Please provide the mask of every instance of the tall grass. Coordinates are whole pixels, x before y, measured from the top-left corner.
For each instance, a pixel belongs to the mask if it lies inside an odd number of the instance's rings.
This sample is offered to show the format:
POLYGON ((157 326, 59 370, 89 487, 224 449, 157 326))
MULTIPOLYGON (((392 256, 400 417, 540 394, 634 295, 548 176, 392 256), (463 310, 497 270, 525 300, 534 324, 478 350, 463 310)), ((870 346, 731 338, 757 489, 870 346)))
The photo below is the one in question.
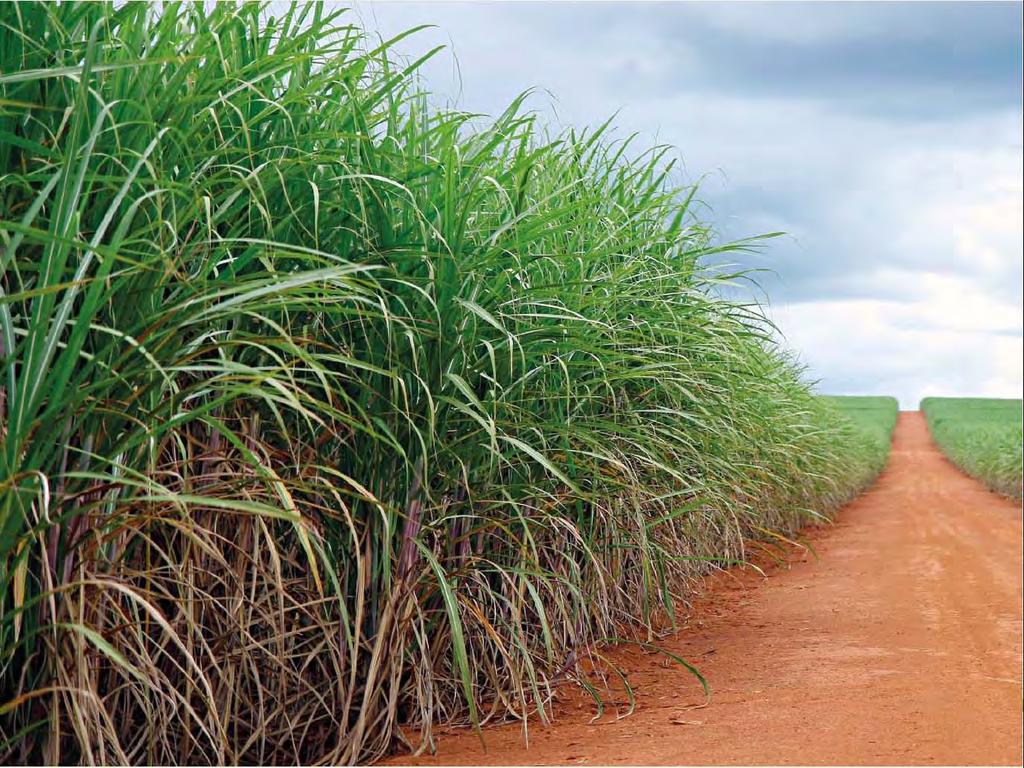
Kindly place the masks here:
POLYGON ((757 309, 721 301, 701 266, 749 243, 721 244, 694 213, 693 190, 673 187, 668 149, 636 152, 601 129, 549 137, 518 101, 482 128, 469 114, 428 110, 412 64, 400 65, 333 9, 299 4, 273 20, 256 4, 13 4, 0 5, 0 287, 0 752, 6 760, 114 763, 337 763, 371 759, 397 744, 429 749, 432 723, 546 716, 552 684, 580 676, 580 662, 607 637, 656 631, 697 573, 743 558, 745 539, 828 514, 874 473, 852 424, 808 392, 797 367, 770 344, 757 309))
POLYGON ((926 417, 933 437, 940 449, 962 470, 982 481, 991 489, 1018 501, 1022 500, 1022 473, 1024 469, 1022 458, 1022 401, 1018 399, 972 398, 944 398, 930 397, 922 400, 921 407, 926 417))

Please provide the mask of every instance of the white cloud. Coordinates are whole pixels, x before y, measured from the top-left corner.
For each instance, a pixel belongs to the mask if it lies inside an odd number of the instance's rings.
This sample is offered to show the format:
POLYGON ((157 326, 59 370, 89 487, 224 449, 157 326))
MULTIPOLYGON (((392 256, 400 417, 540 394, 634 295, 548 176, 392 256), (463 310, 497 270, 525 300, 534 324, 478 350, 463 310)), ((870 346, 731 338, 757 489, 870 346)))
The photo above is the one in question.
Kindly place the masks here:
POLYGON ((823 392, 839 394, 885 394, 899 397, 902 409, 915 409, 921 398, 929 395, 960 396, 1022 397, 1021 371, 1024 366, 1024 351, 1019 333, 1020 313, 1016 306, 993 303, 962 282, 936 276, 925 288, 925 298, 914 303, 861 299, 795 303, 771 309, 770 315, 785 336, 785 345, 795 351, 823 392), (1019 328, 1016 334, 992 333, 1002 323, 1019 328))

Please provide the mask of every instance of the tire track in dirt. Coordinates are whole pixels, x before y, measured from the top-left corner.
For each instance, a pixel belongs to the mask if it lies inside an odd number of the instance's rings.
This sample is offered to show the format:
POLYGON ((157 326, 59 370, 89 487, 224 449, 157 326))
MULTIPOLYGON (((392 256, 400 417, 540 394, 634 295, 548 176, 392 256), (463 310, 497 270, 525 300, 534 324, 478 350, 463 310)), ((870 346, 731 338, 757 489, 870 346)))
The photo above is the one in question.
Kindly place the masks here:
POLYGON ((391 762, 447 764, 1021 764, 1022 523, 1020 507, 989 492, 951 465, 932 443, 922 414, 900 413, 889 464, 874 487, 842 510, 835 525, 807 533, 819 559, 795 552, 786 568, 774 568, 766 580, 747 568, 716 576, 678 635, 663 640, 661 645, 697 664, 715 691, 709 708, 687 709, 702 698, 695 682, 653 655, 627 649, 615 654, 637 688, 637 712, 620 720, 613 713, 592 724, 593 705, 574 692, 565 693, 552 726, 530 723, 528 747, 519 724, 484 729, 487 752, 471 731, 441 731, 436 756, 394 757, 391 762))

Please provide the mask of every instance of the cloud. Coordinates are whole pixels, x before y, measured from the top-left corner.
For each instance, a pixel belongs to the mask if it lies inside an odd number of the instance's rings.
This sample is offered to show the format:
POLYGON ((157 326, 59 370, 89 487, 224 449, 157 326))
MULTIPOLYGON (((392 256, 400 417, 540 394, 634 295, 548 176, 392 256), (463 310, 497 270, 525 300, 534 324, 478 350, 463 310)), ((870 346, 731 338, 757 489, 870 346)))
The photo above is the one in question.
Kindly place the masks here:
POLYGON ((664 7, 662 28, 696 39, 706 65, 701 79, 712 88, 758 96, 789 95, 826 102, 834 110, 883 114, 888 118, 960 114, 969 110, 1015 105, 1020 86, 1020 5, 1006 4, 972 9, 956 3, 932 4, 915 8, 905 3, 867 5, 862 3, 824 4, 790 3, 786 5, 751 3, 741 6, 725 4, 699 4, 664 7))
MULTIPOLYGON (((780 276, 767 284, 777 300, 806 300, 810 298, 870 296, 894 289, 885 272, 894 269, 940 271, 967 276, 997 295, 1020 302, 1022 234, 1021 150, 1014 142, 1020 134, 1020 119, 999 114, 966 122, 949 121, 939 128, 928 125, 894 131, 877 122, 853 121, 827 116, 801 117, 792 125, 815 125, 818 131, 798 132, 794 139, 768 151, 769 160, 758 159, 756 148, 736 154, 735 143, 722 148, 723 153, 734 153, 732 164, 758 183, 738 185, 735 173, 705 192, 715 201, 716 216, 731 237, 768 227, 787 231, 792 237, 774 241, 764 254, 750 260, 751 265, 774 269, 780 276)), ((736 139, 744 131, 726 127, 724 133, 736 139)), ((782 127, 768 124, 769 132, 782 127)))
POLYGON ((971 41, 983 41, 988 44, 1012 44, 1015 39, 1013 32, 1021 17, 1021 8, 1005 3, 984 3, 989 7, 981 13, 976 2, 973 9, 962 3, 931 3, 925 6, 908 3, 890 3, 883 6, 868 2, 821 3, 813 2, 750 2, 743 4, 712 2, 694 2, 685 5, 689 13, 702 19, 706 24, 743 41, 768 41, 805 47, 825 47, 857 41, 879 41, 904 42, 926 40, 950 42, 965 36, 971 41))
POLYGON ((915 409, 922 397, 963 395, 997 397, 1021 397, 1021 370, 1024 365, 1024 348, 1020 339, 1020 309, 1012 305, 991 305, 988 297, 972 293, 968 285, 940 285, 918 302, 901 302, 866 299, 795 303, 773 309, 771 318, 785 330, 786 344, 797 350, 800 360, 808 366, 808 376, 818 380, 818 391, 839 394, 872 394, 897 396, 904 409, 915 409))

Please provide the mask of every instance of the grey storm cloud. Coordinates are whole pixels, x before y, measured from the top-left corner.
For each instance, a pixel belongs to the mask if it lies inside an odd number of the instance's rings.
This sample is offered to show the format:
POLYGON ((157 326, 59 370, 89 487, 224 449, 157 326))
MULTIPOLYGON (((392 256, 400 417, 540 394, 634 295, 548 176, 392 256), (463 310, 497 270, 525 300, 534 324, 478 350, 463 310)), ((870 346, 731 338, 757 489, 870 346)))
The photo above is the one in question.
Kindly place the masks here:
POLYGON ((841 28, 844 21, 851 24, 846 37, 807 37, 796 39, 737 33, 737 29, 715 23, 716 5, 705 8, 667 4, 651 10, 662 18, 649 27, 668 39, 684 41, 696 48, 704 65, 699 74, 706 85, 756 96, 796 96, 820 99, 854 111, 880 111, 890 117, 912 117, 961 114, 968 110, 1015 105, 1020 87, 1021 5, 1013 3, 995 3, 978 9, 952 3, 930 4, 924 9, 905 3, 885 3, 871 9, 872 25, 855 25, 851 9, 863 20, 865 11, 840 4, 793 4, 789 7, 755 5, 744 12, 750 15, 822 16, 830 19, 829 28, 841 28))
POLYGON ((944 2, 741 3, 377 2, 356 2, 353 15, 369 32, 387 38, 420 23, 437 25, 400 41, 395 52, 410 59, 440 44, 448 48, 423 65, 422 77, 435 102, 493 116, 526 89, 537 88, 527 105, 546 115, 551 126, 596 125, 615 113, 616 138, 638 133, 637 148, 658 142, 678 148, 681 183, 700 182, 705 215, 727 240, 781 230, 787 235, 766 241, 762 250, 730 259, 752 273, 760 288, 737 295, 768 296, 788 340, 802 353, 811 375, 833 391, 881 392, 888 385, 909 406, 925 391, 1020 396, 1020 324, 1024 254, 1020 3, 944 2), (951 349, 971 363, 942 384, 951 349), (832 338, 842 339, 857 355, 834 355, 832 338))

